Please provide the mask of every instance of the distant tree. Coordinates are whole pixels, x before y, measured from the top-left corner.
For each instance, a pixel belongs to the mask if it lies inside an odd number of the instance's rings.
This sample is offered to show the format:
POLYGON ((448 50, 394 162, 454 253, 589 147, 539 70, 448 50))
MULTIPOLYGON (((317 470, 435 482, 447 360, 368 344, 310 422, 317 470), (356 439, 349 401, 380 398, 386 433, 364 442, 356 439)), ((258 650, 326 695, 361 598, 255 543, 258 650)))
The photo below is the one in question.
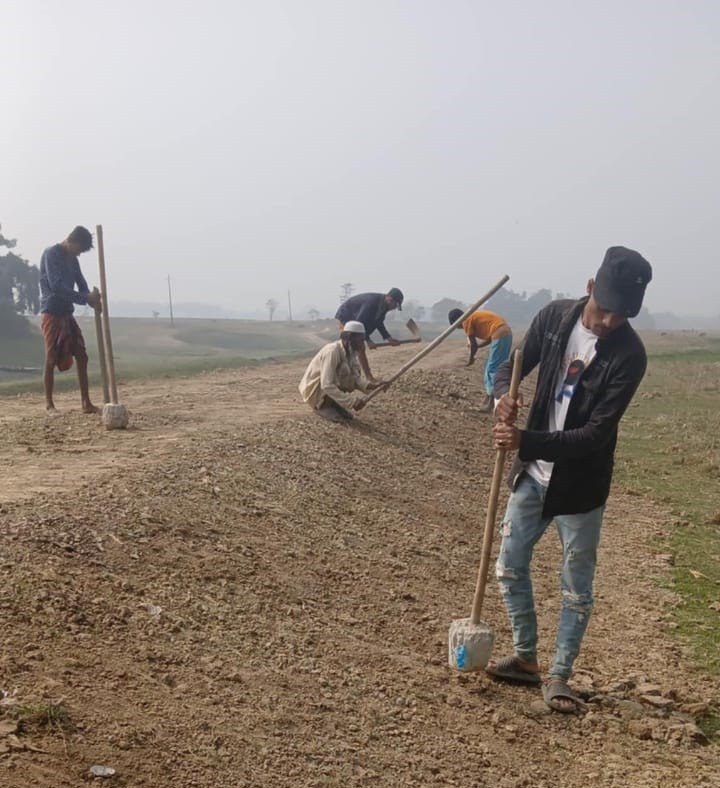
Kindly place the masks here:
POLYGON ((481 308, 490 310, 499 314, 513 326, 527 326, 539 310, 552 300, 552 292, 547 289, 541 289, 528 297, 526 292, 518 293, 503 287, 481 308))
POLYGON ((425 307, 421 305, 415 300, 404 301, 402 311, 404 316, 418 320, 422 320, 425 314, 425 307))
POLYGON ((152 312, 153 317, 157 320, 159 318, 160 314, 158 311, 154 310, 152 312))
POLYGON ((348 282, 341 285, 341 292, 340 299, 341 303, 347 300, 351 296, 355 289, 354 285, 348 282))
POLYGON ((308 315, 311 321, 315 321, 319 319, 320 313, 317 309, 313 308, 312 307, 309 311, 308 309, 308 315))
POLYGON ((447 322, 449 311, 457 308, 465 310, 465 306, 462 302, 449 298, 444 298, 432 305, 431 310, 432 319, 436 322, 447 322))
POLYGON ((269 314, 269 320, 272 321, 276 310, 278 306, 278 302, 274 299, 270 298, 265 305, 268 310, 269 314))
POLYGON ((641 330, 656 330, 656 322, 652 314, 648 311, 647 307, 643 306, 638 315, 634 318, 632 318, 632 323, 635 328, 641 330))
MULTIPOLYGON (((14 239, 6 239, 0 231, 0 246, 4 246, 10 249, 14 248, 18 242, 14 239)), ((1 230, 1 224, 0 227, 1 230)))
MULTIPOLYGON (((39 285, 39 269, 14 253, 10 252, 0 256, 0 321, 1 331, 9 335, 27 333, 30 325, 20 316, 25 313, 37 314, 40 308, 39 285)), ((0 245, 10 249, 16 246, 16 240, 5 238, 0 232, 0 245)))
POLYGON ((548 289, 541 289, 536 292, 527 299, 526 309, 528 314, 532 313, 532 317, 541 309, 552 301, 552 292, 548 289))
POLYGON ((499 314, 512 325, 516 325, 523 321, 523 317, 526 313, 526 293, 519 294, 507 288, 503 287, 482 307, 499 314))

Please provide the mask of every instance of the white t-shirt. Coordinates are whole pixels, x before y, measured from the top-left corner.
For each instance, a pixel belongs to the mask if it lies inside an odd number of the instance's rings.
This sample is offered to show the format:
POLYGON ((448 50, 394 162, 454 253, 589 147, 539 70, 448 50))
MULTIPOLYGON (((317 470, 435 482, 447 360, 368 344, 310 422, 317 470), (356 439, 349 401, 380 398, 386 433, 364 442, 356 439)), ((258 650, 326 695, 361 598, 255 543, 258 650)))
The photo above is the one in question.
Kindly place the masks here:
MULTIPOLYGON (((581 314, 572 330, 564 353, 561 367, 556 383, 556 391, 554 407, 550 408, 548 419, 548 431, 553 432, 563 430, 570 402, 580 379, 584 372, 591 364, 596 354, 595 348, 598 337, 583 326, 581 314)), ((542 460, 535 460, 527 468, 527 472, 537 481, 544 486, 548 487, 554 463, 542 460)))

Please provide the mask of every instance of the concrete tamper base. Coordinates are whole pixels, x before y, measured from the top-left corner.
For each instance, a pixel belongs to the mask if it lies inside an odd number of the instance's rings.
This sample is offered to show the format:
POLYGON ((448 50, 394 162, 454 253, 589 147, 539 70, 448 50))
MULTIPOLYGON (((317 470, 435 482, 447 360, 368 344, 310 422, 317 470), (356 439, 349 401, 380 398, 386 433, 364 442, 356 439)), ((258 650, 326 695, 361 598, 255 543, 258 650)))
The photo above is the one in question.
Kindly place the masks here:
POLYGON ((127 427, 129 423, 129 413, 125 405, 108 403, 104 405, 102 413, 102 422, 106 429, 110 430, 115 429, 123 429, 127 427))
POLYGON ((482 621, 475 624, 469 618, 452 621, 448 637, 448 660, 451 667, 463 672, 470 672, 484 669, 490 660, 495 636, 494 631, 489 625, 482 621))

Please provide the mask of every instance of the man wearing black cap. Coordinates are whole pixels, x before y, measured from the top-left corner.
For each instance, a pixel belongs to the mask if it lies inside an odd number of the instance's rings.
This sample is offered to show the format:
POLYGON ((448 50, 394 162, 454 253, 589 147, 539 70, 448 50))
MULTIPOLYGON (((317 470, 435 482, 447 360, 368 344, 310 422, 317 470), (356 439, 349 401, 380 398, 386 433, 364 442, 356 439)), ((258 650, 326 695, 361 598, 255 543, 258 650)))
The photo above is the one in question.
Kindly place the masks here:
POLYGON ((542 693, 549 708, 565 713, 577 711, 577 702, 568 684, 593 606, 592 586, 604 507, 609 494, 619 422, 646 372, 646 354, 642 342, 627 320, 639 314, 647 284, 652 280, 652 267, 638 252, 622 247, 609 248, 594 280, 588 281, 586 297, 578 301, 560 300, 550 303, 537 314, 523 342, 522 377, 539 368, 536 389, 525 430, 516 426, 519 404, 508 395, 513 360, 506 361, 497 372, 494 389, 498 422, 493 429, 496 447, 518 452, 508 479, 512 490, 502 528, 502 544, 495 569, 512 628, 514 655, 489 663, 487 670, 496 678, 541 685, 537 656, 537 627, 530 575, 533 548, 554 518, 564 552, 561 573, 562 606, 553 660, 542 693))
MULTIPOLYGON (((403 292, 394 286, 387 294, 377 293, 361 293, 349 298, 341 304, 335 315, 341 331, 346 323, 350 321, 360 321, 366 328, 366 344, 368 348, 373 349, 377 346, 371 339, 371 334, 377 330, 386 342, 392 345, 399 345, 398 341, 391 336, 384 323, 386 314, 395 309, 402 311, 403 292)), ((358 354, 362 369, 367 379, 371 382, 377 382, 370 370, 364 347, 358 354)))

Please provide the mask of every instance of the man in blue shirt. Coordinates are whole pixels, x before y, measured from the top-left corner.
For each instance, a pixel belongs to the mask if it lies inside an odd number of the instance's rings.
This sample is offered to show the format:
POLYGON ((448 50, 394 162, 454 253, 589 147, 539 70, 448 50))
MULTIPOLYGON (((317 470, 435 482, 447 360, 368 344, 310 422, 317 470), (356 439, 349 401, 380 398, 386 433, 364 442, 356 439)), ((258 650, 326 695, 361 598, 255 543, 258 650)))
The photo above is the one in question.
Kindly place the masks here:
MULTIPOLYGON (((386 314, 395 309, 402 311, 403 294, 398 288, 392 287, 387 294, 377 293, 363 293, 350 297, 340 305, 335 316, 341 331, 346 323, 350 321, 359 321, 365 326, 367 347, 373 349, 377 346, 371 339, 371 334, 376 330, 380 333, 384 340, 391 345, 399 345, 398 341, 391 336, 384 324, 386 314)), ((367 380, 373 383, 377 382, 370 370, 364 346, 358 353, 358 357, 367 380)))
POLYGON ((98 409, 90 401, 87 368, 88 358, 82 333, 73 316, 74 304, 87 305, 97 310, 101 309, 100 293, 91 293, 81 271, 77 256, 93 248, 92 234, 85 227, 77 226, 64 241, 48 248, 43 253, 40 266, 41 326, 45 343, 44 387, 47 413, 56 413, 53 396, 55 366, 61 371, 69 369, 75 358, 81 395, 83 413, 97 413, 98 409))

